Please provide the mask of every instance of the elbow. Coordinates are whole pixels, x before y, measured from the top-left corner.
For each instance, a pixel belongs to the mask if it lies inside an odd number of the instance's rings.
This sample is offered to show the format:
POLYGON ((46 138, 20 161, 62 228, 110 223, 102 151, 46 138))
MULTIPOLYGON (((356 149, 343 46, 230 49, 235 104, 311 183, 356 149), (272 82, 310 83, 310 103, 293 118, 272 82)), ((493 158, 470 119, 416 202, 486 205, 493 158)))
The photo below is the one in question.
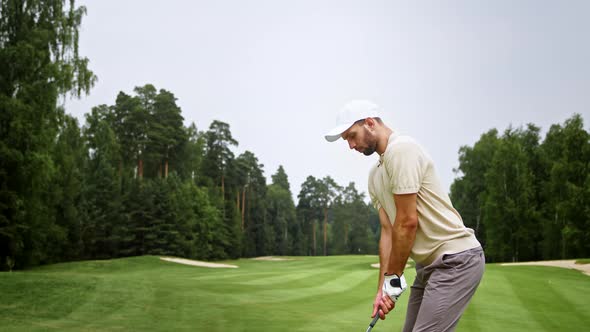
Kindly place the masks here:
POLYGON ((418 226, 418 217, 415 215, 408 215, 410 216, 406 216, 400 220, 400 227, 407 232, 415 233, 418 226))

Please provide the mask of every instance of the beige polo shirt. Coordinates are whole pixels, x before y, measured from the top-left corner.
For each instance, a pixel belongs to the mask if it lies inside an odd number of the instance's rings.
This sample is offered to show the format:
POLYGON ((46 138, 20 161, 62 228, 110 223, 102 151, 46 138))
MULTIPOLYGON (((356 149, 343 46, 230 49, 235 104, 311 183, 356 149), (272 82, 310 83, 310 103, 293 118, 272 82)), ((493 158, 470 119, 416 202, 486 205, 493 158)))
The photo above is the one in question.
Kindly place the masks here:
POLYGON ((464 226, 461 216, 454 208, 447 193, 442 189, 431 158, 420 144, 410 137, 394 133, 389 138, 387 148, 377 164, 371 168, 369 179, 369 194, 374 206, 378 210, 383 207, 393 225, 395 221, 396 209, 393 194, 406 194, 417 193, 418 226, 415 241, 409 257, 424 265, 428 265, 442 254, 451 254, 481 246, 471 229, 464 226))

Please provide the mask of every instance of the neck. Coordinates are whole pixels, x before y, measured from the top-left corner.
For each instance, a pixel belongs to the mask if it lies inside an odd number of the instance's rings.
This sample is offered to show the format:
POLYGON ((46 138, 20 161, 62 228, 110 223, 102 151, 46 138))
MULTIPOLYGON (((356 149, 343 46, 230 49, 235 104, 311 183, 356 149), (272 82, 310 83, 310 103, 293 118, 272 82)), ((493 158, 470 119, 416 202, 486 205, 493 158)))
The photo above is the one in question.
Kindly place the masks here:
POLYGON ((393 132, 393 130, 392 130, 386 126, 383 126, 381 131, 379 133, 379 139, 378 137, 376 152, 380 155, 382 155, 385 151, 387 147, 389 138, 390 136, 393 132))

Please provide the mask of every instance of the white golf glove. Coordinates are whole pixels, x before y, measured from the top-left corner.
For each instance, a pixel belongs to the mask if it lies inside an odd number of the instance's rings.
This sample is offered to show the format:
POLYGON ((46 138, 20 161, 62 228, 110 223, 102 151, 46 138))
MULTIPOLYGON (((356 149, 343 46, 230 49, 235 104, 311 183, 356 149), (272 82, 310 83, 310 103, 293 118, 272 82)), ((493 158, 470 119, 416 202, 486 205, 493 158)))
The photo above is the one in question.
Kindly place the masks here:
POLYGON ((389 275, 385 273, 384 282, 382 287, 382 291, 384 295, 388 295, 395 303, 400 296, 405 290, 407 288, 407 284, 402 272, 402 276, 398 276, 395 274, 389 275))

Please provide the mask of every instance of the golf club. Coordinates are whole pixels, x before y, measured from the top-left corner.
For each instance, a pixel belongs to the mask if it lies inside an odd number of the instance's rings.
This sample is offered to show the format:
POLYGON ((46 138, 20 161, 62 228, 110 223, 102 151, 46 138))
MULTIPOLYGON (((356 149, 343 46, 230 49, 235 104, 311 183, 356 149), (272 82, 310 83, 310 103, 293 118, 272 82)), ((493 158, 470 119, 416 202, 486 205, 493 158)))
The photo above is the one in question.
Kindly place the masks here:
POLYGON ((367 328, 366 332, 370 332, 378 320, 379 318, 379 314, 377 313, 375 317, 373 319, 369 325, 368 330, 367 328))

